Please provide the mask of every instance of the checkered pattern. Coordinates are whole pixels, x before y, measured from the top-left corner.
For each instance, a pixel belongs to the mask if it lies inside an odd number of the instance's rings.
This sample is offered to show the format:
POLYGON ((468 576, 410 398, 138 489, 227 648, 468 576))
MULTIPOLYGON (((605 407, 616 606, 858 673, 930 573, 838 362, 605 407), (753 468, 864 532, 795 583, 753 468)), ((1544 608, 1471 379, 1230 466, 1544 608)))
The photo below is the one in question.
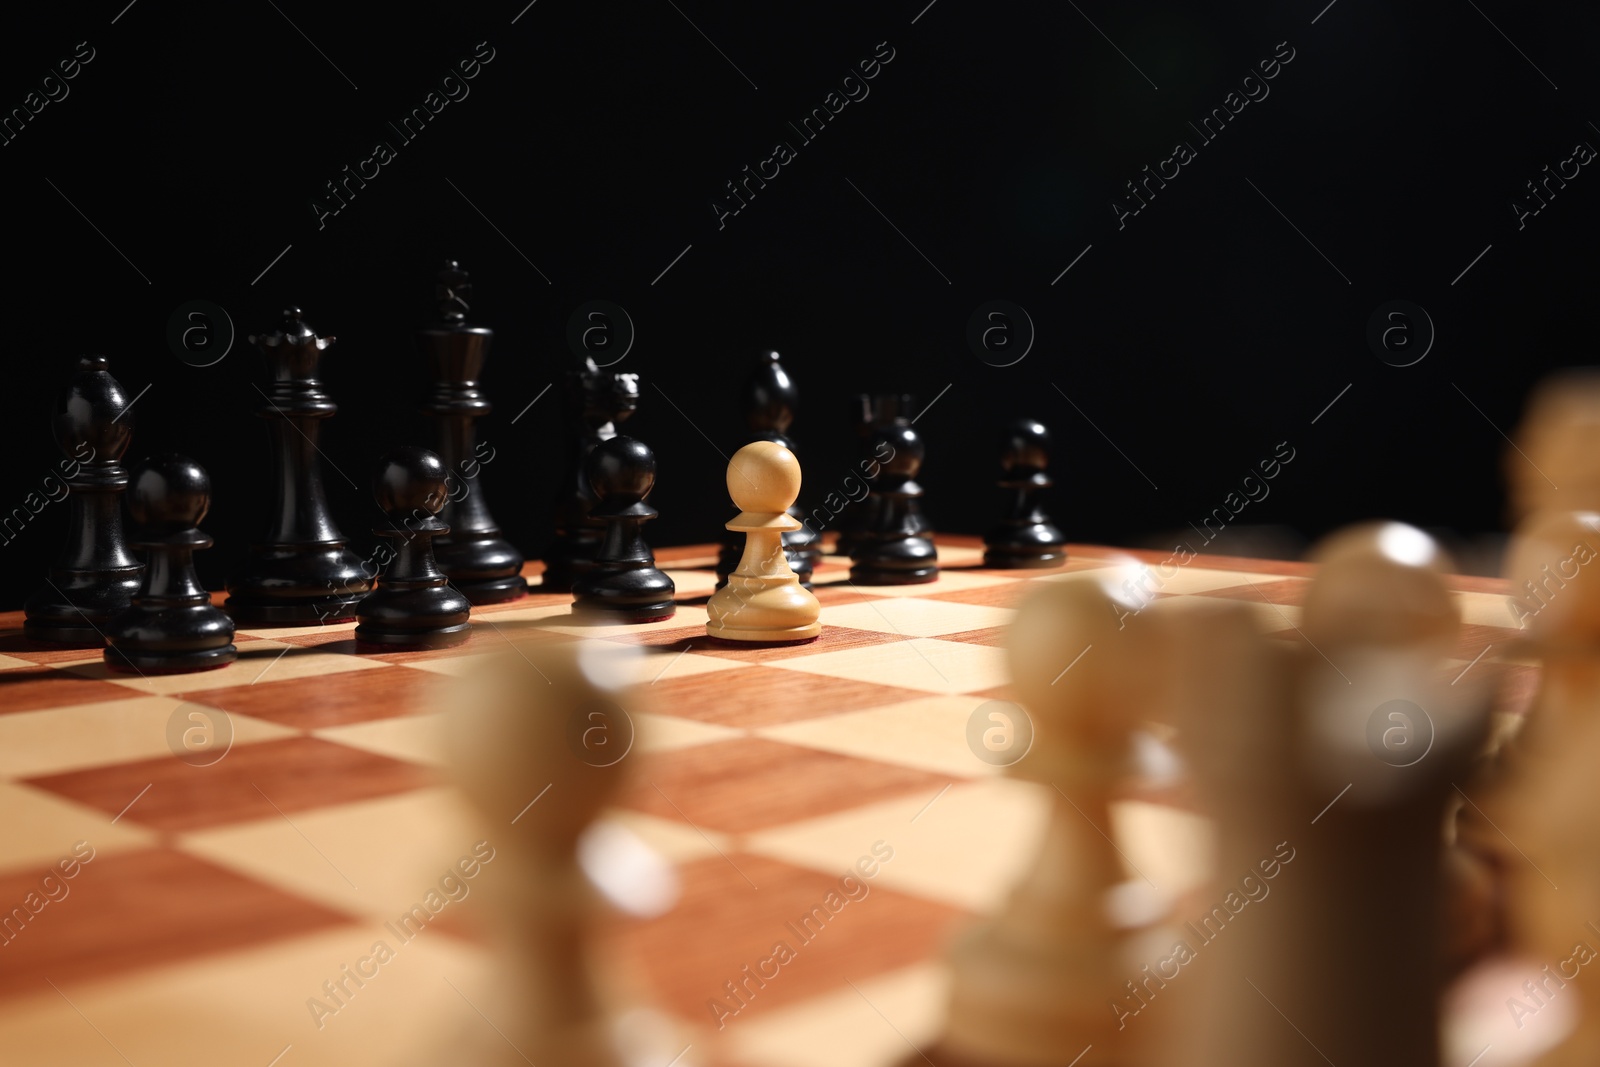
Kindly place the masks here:
MULTIPOLYGON (((678 615, 648 626, 573 627, 566 596, 541 595, 476 610, 472 641, 440 652, 355 655, 352 624, 240 632, 238 662, 213 672, 146 679, 107 672, 97 652, 43 649, 20 636, 20 612, 0 618, 0 892, 0 916, 20 905, 79 840, 91 843, 96 856, 0 950, 0 1042, 9 1064, 118 1063, 111 1046, 137 1064, 379 1064, 397 1062, 482 1021, 472 1007, 492 995, 490 956, 468 900, 450 908, 319 1030, 305 1002, 386 934, 383 924, 409 909, 486 832, 439 777, 450 677, 465 675, 516 639, 568 641, 584 636, 645 646, 636 681, 655 688, 657 713, 638 716, 634 780, 608 814, 676 864, 683 892, 676 908, 655 920, 616 920, 603 939, 604 956, 634 976, 637 992, 682 1022, 700 1063, 814 1067, 888 1063, 936 1032, 942 996, 939 947, 962 920, 998 905, 1027 860, 1048 806, 1036 787, 1008 779, 966 750, 965 725, 975 706, 1006 693, 1000 635, 1032 582, 1111 565, 1117 552, 1075 545, 1063 570, 983 571, 974 541, 941 539, 942 577, 932 585, 853 587, 842 561, 829 556, 815 574, 825 630, 817 643, 768 649, 732 649, 703 637, 714 554, 704 546, 658 553, 678 585, 678 615), (880 840, 895 851, 857 900, 718 1031, 707 1003, 782 940, 799 945, 788 929, 880 840), (173 757, 169 725, 201 710, 225 711, 234 732, 230 751, 207 767, 173 757)), ((1268 630, 1293 641, 1309 569, 1301 565, 1200 557, 1162 585, 1160 595, 1231 598, 1254 604, 1268 630)), ((1116 829, 1132 864, 1174 886, 1203 877, 1193 813, 1172 797, 1135 797, 1120 804, 1116 829)), ((1497 583, 1463 578, 1456 589, 1467 623, 1458 662, 1497 679, 1507 721, 1526 707, 1536 675, 1533 666, 1501 658, 1516 634, 1497 583)))

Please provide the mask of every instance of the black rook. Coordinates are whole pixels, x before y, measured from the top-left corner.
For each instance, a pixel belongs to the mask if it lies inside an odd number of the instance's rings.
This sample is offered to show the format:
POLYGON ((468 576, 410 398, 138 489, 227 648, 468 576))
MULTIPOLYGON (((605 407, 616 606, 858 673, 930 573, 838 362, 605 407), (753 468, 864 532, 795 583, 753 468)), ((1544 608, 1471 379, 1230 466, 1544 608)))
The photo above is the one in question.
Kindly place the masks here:
POLYGON ((103 628, 116 615, 127 608, 138 589, 143 568, 128 551, 123 528, 122 501, 129 480, 120 463, 132 437, 132 418, 123 388, 108 372, 104 356, 82 357, 72 382, 60 395, 51 421, 55 439, 68 458, 60 466, 67 493, 67 528, 60 555, 50 570, 48 583, 26 602, 24 632, 27 638, 78 647, 98 647, 104 643, 103 628))

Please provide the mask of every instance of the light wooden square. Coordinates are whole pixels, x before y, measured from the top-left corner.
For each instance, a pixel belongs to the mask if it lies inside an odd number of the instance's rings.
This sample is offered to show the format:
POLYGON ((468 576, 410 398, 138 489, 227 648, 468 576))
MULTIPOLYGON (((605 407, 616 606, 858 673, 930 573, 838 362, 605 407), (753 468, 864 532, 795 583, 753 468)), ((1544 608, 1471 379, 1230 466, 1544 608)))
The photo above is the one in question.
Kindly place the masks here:
MULTIPOLYGON (((188 728, 186 709, 204 705, 167 696, 131 697, 127 699, 22 712, 0 716, 0 776, 15 778, 30 777, 101 765, 131 762, 172 754, 168 736, 169 724, 176 713, 188 728)), ((246 715, 209 710, 213 715, 226 715, 232 727, 232 745, 240 745, 292 736, 298 731, 246 715)))
POLYGON ((1003 652, 993 647, 940 640, 936 638, 909 638, 899 641, 803 657, 771 661, 770 667, 896 686, 933 693, 955 694, 990 688, 1005 683, 1008 677, 1003 652))
POLYGON ((856 629, 898 634, 903 636, 932 637, 1006 625, 1016 615, 1013 609, 973 605, 911 597, 891 597, 849 604, 827 606, 822 609, 821 620, 825 625, 839 625, 856 629))

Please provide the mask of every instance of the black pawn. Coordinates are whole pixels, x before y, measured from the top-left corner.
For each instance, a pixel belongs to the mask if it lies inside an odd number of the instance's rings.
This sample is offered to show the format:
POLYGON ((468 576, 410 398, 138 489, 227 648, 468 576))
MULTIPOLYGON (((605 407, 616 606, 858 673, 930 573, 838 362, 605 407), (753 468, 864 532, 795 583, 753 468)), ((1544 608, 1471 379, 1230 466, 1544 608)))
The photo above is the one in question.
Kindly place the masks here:
POLYGON ((123 529, 122 500, 129 478, 119 462, 128 447, 132 431, 132 418, 122 386, 108 373, 106 358, 97 356, 81 358, 73 381, 60 393, 51 422, 56 442, 68 458, 58 464, 68 501, 66 532, 61 551, 49 573, 49 582, 26 602, 24 632, 27 638, 77 647, 101 647, 105 625, 128 607, 139 586, 143 567, 129 552, 123 529))
POLYGON ((387 541, 389 562, 373 591, 358 604, 355 635, 358 649, 370 645, 383 651, 448 648, 464 643, 469 637, 470 602, 437 567, 431 546, 435 537, 449 531, 449 526, 437 517, 447 497, 447 471, 439 456, 422 448, 407 446, 390 451, 379 465, 373 484, 374 499, 389 521, 372 532, 387 541))
POLYGON ((193 552, 213 546, 213 539, 197 528, 210 508, 210 482, 206 472, 197 462, 177 454, 144 461, 133 473, 128 502, 135 529, 134 546, 144 551, 147 564, 141 585, 129 608, 115 617, 107 627, 104 660, 111 669, 148 675, 192 672, 224 666, 236 659, 233 618, 212 604, 209 594, 199 583, 193 564, 193 552))
MULTIPOLYGON (((780 362, 779 352, 771 351, 764 354, 746 383, 743 398, 751 441, 773 441, 794 453, 796 444, 787 435, 798 401, 798 389, 780 362)), ((822 555, 817 532, 804 524, 807 516, 797 503, 788 509, 788 513, 803 524, 799 529, 785 532, 782 539, 786 559, 804 587, 809 588, 813 572, 822 555)), ((745 539, 741 533, 729 531, 723 540, 717 566, 718 588, 726 584, 728 576, 737 568, 743 553, 745 539)))
POLYGON ((569 371, 566 379, 564 416, 572 456, 555 510, 555 535, 543 557, 546 566, 541 583, 542 591, 563 592, 573 591, 577 579, 592 567, 604 535, 604 524, 590 515, 596 499, 586 471, 587 458, 595 447, 617 436, 617 425, 635 412, 639 395, 638 374, 603 370, 590 358, 586 357, 582 369, 569 371))
POLYGON ((605 525, 604 535, 593 566, 574 583, 575 611, 599 612, 617 622, 642 623, 671 618, 675 613, 673 580, 654 566, 654 555, 644 539, 643 524, 659 514, 643 501, 653 487, 657 465, 652 450, 641 441, 620 435, 593 448, 586 462, 586 475, 598 499, 590 515, 605 525))
MULTIPOLYGON (((838 535, 834 548, 836 555, 850 556, 858 545, 860 532, 868 526, 866 513, 870 497, 864 497, 849 504, 838 517, 836 524, 838 535)), ((872 435, 876 427, 874 398, 869 394, 861 393, 852 397, 852 422, 857 438, 857 450, 864 463, 872 435)))
POLYGON ((1003 473, 998 485, 1011 495, 1009 515, 985 536, 984 566, 998 568, 1045 568, 1059 566, 1066 560, 1065 537, 1043 510, 1039 498, 1053 483, 1046 471, 1049 460, 1050 437, 1045 426, 1036 420, 1024 418, 1013 423, 1005 437, 1001 462, 1003 473))
POLYGON ((336 339, 317 336, 299 308, 290 307, 273 333, 250 337, 267 362, 271 378, 256 407, 256 414, 266 421, 271 445, 272 497, 270 526, 263 540, 248 547, 242 562, 226 583, 230 596, 225 606, 239 623, 249 626, 295 626, 347 620, 373 583, 358 555, 351 551, 329 513, 317 444, 322 422, 338 411, 317 377, 322 353, 336 339))
POLYGON ((451 491, 439 517, 451 531, 434 539, 435 556, 440 569, 473 604, 489 604, 518 599, 528 592, 521 574, 523 555, 506 539, 489 511, 479 476, 483 458, 477 443, 476 420, 492 410, 478 383, 494 333, 490 328, 465 324, 471 288, 467 273, 454 261, 447 261, 437 277, 435 293, 440 323, 417 334, 418 345, 435 380, 421 410, 436 423, 437 452, 449 472, 451 491))
MULTIPOLYGON (((883 443, 873 436, 878 429, 894 424, 909 424, 910 412, 915 404, 911 394, 858 394, 854 399, 854 420, 859 443, 859 469, 870 483, 886 452, 883 443)), ((837 526, 840 532, 833 551, 838 555, 853 556, 860 545, 870 538, 878 522, 878 511, 881 501, 872 494, 855 499, 841 512, 837 526)), ((919 532, 926 532, 927 526, 918 516, 919 532)), ((847 484, 847 496, 854 496, 847 484)))
POLYGON ((920 436, 908 422, 895 421, 875 432, 870 443, 870 454, 883 458, 871 491, 873 528, 862 531, 852 559, 851 582, 868 585, 892 585, 934 582, 938 575, 937 554, 933 542, 925 536, 928 526, 921 509, 922 488, 915 480, 924 459, 924 447, 920 436))

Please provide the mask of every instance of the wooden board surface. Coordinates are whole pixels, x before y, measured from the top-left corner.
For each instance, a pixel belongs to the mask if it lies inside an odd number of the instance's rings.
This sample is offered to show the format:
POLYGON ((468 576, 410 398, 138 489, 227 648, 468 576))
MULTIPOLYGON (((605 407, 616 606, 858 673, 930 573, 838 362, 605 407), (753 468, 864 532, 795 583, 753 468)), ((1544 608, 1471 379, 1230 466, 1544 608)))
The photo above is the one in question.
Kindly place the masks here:
MULTIPOLYGON (((349 624, 239 633, 240 660, 220 671, 153 679, 107 673, 97 652, 50 650, 22 638, 20 611, 0 618, 0 917, 19 909, 0 941, 0 1061, 33 1065, 375 1065, 400 1063, 468 1028, 492 1026, 491 931, 477 928, 470 888, 403 944, 388 932, 478 841, 504 840, 515 824, 481 825, 439 775, 453 679, 518 640, 578 641, 580 633, 644 648, 638 680, 653 687, 657 713, 638 717, 632 783, 605 817, 650 843, 677 868, 679 900, 656 919, 614 919, 603 942, 605 960, 685 1030, 690 1062, 768 1067, 882 1067, 936 1033, 942 996, 939 948, 964 921, 998 904, 1030 855, 1046 806, 1039 787, 1009 780, 966 749, 966 721, 977 706, 1006 692, 1000 635, 1032 583, 1134 557, 1158 565, 1166 556, 1073 545, 1067 567, 1053 571, 984 571, 975 540, 940 538, 942 577, 931 585, 868 588, 847 583, 847 561, 829 556, 815 574, 825 632, 813 645, 749 650, 716 646, 702 636, 715 552, 705 545, 657 552, 678 585, 678 616, 653 625, 586 631, 571 624, 568 595, 540 595, 474 611, 474 638, 454 651, 356 656, 349 624), (880 858, 860 895, 718 1027, 710 1002, 755 964, 875 846, 880 858), (382 938, 394 942, 395 956, 329 1016, 307 1005, 382 938), (213 740, 179 759, 173 741, 192 727, 213 740)), ((1126 798, 1111 830, 1142 873, 1176 892, 1205 876, 1207 825, 1176 793, 1126 798)), ((1154 587, 1161 596, 1223 597, 1255 604, 1266 630, 1295 641, 1307 565, 1199 556, 1154 587)), ((1504 723, 1525 709, 1537 676, 1533 666, 1503 659, 1517 634, 1499 582, 1463 578, 1454 584, 1467 625, 1456 660, 1499 686, 1504 723)))

